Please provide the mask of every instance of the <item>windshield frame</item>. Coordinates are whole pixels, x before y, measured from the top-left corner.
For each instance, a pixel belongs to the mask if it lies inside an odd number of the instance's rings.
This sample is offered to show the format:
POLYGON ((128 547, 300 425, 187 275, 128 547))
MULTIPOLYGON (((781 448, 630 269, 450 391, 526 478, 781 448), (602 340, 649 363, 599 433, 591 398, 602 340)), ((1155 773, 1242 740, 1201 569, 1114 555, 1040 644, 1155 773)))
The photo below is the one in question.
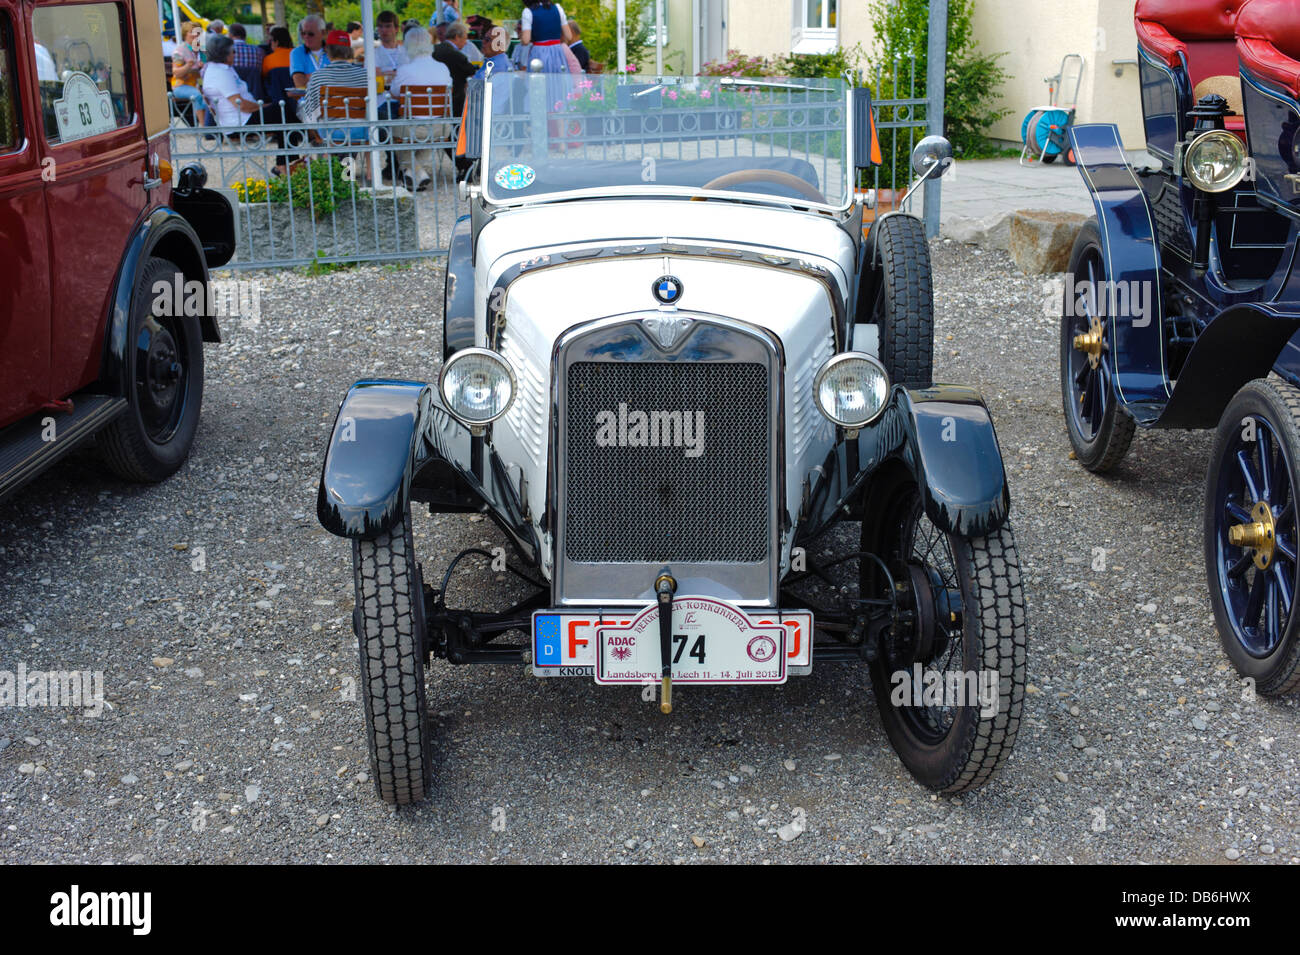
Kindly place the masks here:
MULTIPOLYGON (((844 199, 840 204, 816 202, 805 198, 739 191, 735 189, 711 190, 681 185, 629 185, 538 193, 517 197, 503 196, 492 190, 490 172, 493 84, 496 79, 505 78, 508 82, 521 71, 511 71, 495 77, 490 74, 485 78, 484 100, 486 113, 482 128, 481 150, 477 173, 479 194, 488 205, 501 209, 586 199, 658 198, 665 199, 716 199, 830 213, 841 217, 850 212, 857 200, 856 171, 851 164, 855 149, 851 86, 844 89, 844 125, 845 151, 841 160, 845 166, 844 199)), ((683 79, 718 80, 720 86, 745 85, 743 79, 727 83, 728 78, 701 76, 696 77, 629 75, 618 77, 618 85, 636 83, 681 83, 683 79)), ((760 86, 767 82, 782 82, 778 79, 755 78, 753 85, 760 86)), ((838 79, 827 82, 844 82, 838 79)))

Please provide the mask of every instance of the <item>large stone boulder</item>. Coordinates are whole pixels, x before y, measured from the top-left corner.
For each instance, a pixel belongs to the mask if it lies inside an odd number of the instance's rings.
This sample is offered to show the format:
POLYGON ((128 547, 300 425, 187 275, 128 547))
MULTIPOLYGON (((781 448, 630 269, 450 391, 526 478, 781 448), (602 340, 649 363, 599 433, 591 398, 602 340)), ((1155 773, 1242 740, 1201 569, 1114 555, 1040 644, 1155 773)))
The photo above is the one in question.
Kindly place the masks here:
POLYGON ((1088 217, 1082 213, 1053 210, 1019 210, 1011 216, 1008 248, 1010 255, 1025 274, 1051 274, 1065 271, 1068 267, 1069 255, 1078 232, 1088 217))
POLYGON ((1012 215, 1011 211, 999 211, 983 217, 960 216, 951 219, 942 226, 942 234, 958 242, 977 245, 989 249, 1007 250, 1009 243, 1010 220, 1012 215))

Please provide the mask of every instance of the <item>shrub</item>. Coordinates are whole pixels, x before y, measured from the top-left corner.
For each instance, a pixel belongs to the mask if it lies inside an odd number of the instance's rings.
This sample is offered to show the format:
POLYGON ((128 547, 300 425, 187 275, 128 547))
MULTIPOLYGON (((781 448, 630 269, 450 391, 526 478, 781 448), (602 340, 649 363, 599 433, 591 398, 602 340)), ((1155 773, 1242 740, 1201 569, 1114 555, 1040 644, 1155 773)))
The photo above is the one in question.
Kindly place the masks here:
POLYGON ((232 187, 241 201, 253 203, 288 203, 291 198, 294 209, 312 209, 317 217, 329 214, 336 208, 339 202, 351 199, 356 193, 356 183, 347 177, 343 163, 339 159, 320 157, 293 170, 289 177, 275 177, 269 181, 250 177, 243 181, 234 183, 232 187))
MULTIPOLYGON (((997 62, 1005 53, 986 54, 978 51, 973 34, 972 23, 974 0, 950 0, 947 33, 944 133, 952 143, 955 155, 968 158, 987 154, 993 150, 985 132, 988 127, 1012 111, 991 105, 999 96, 998 89, 1010 76, 997 62)), ((894 63, 914 60, 918 88, 923 89, 926 77, 929 0, 871 0, 870 9, 876 28, 875 46, 870 59, 871 79, 876 72, 891 73, 894 63)), ((891 90, 875 92, 876 97, 895 95, 891 90)), ((907 91, 899 90, 898 95, 907 95, 907 91)))

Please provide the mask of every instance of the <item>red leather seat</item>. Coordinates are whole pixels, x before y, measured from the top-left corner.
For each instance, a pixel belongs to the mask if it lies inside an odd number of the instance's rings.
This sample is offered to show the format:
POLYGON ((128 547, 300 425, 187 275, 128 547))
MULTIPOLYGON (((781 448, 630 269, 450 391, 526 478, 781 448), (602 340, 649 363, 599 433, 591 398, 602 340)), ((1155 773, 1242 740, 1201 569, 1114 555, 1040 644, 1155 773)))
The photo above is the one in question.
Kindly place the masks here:
MULTIPOLYGON (((1239 8, 1249 0, 1138 0, 1135 9, 1135 27, 1141 47, 1169 67, 1176 68, 1180 65, 1179 53, 1187 59, 1190 83, 1193 87, 1210 76, 1237 75, 1239 71, 1234 27, 1239 8)), ((1289 6, 1295 0, 1281 0, 1282 6, 1289 6)))
POLYGON ((1300 13, 1295 0, 1248 0, 1241 8, 1236 27, 1237 37, 1236 46, 1241 61, 1256 77, 1279 84, 1294 98, 1300 99, 1300 13))

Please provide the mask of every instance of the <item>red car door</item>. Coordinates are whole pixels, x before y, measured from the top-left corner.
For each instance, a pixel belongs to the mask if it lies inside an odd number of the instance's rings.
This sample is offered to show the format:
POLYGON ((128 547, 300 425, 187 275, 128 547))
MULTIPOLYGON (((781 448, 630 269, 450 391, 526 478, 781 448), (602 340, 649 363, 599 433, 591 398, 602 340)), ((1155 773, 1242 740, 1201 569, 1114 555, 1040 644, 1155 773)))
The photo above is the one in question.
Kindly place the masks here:
POLYGON ((32 73, 24 32, 22 10, 14 0, 0 0, 0 253, 4 275, 0 283, 0 428, 37 409, 50 398, 50 271, 45 197, 36 142, 41 132, 39 119, 34 115, 32 73))
POLYGON ((120 2, 69 2, 65 0, 40 0, 31 12, 31 36, 42 109, 42 156, 53 161, 54 177, 45 184, 50 239, 52 284, 51 391, 59 398, 93 382, 99 373, 105 323, 116 275, 135 226, 149 201, 144 185, 147 145, 139 103, 136 52, 128 5, 120 2))

